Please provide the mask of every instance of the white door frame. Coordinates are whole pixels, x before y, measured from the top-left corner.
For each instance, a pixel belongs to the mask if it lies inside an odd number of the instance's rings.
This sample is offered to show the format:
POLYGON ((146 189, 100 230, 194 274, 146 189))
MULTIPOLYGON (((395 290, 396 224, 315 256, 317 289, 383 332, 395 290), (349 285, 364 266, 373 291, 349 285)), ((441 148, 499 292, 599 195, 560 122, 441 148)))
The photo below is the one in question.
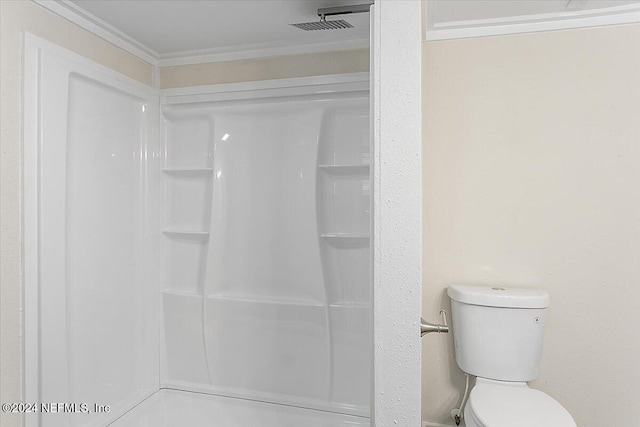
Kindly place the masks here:
POLYGON ((372 15, 372 63, 373 145, 373 195, 373 276, 373 346, 372 427, 419 427, 421 420, 421 352, 419 326, 421 307, 421 258, 422 241, 421 206, 421 0, 376 0, 372 15))

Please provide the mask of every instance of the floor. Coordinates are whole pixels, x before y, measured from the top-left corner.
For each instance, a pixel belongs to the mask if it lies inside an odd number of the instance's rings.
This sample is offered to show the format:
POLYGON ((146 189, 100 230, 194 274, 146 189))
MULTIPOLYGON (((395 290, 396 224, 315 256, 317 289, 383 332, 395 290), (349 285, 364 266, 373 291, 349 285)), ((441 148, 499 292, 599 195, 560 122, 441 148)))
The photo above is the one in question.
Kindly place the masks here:
POLYGON ((270 427, 363 427, 370 425, 368 418, 352 416, 275 404, 196 393, 164 389, 156 393, 110 425, 110 427, 245 427, 253 426, 270 427))

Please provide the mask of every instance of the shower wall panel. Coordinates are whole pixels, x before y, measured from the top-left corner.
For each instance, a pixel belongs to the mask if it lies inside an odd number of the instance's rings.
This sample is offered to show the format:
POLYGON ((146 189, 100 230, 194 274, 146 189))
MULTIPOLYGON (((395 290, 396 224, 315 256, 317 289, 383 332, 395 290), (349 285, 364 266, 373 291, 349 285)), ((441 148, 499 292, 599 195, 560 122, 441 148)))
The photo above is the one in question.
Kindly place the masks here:
POLYGON ((368 416, 370 363, 370 267, 369 244, 370 189, 369 108, 367 92, 335 93, 301 97, 293 96, 246 101, 188 104, 164 108, 167 205, 166 244, 170 255, 180 243, 191 246, 194 254, 183 263, 169 255, 170 270, 180 269, 165 283, 163 384, 169 387, 229 395, 368 416), (181 179, 185 184, 180 195, 171 192, 181 179), (190 203, 184 195, 194 193, 190 203))
POLYGON ((157 99, 139 88, 53 53, 43 52, 39 60, 39 132, 37 197, 39 276, 34 286, 37 303, 31 298, 27 304, 28 328, 37 328, 37 341, 28 347, 28 360, 36 360, 39 376, 37 389, 30 383, 26 392, 37 402, 85 403, 84 409, 43 411, 26 417, 28 424, 46 427, 105 425, 158 389, 158 289, 149 267, 152 251, 147 216, 154 193, 148 190, 150 172, 147 160, 153 150, 148 140, 155 139, 157 99), (95 411, 94 404, 108 406, 110 411, 95 411))

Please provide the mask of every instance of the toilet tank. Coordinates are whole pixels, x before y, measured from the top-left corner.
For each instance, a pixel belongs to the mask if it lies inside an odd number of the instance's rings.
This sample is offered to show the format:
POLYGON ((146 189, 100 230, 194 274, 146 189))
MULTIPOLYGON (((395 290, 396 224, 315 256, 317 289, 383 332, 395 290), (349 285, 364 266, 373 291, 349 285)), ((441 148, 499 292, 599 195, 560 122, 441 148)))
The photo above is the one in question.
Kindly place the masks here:
POLYGON ((549 305, 549 295, 546 290, 492 286, 462 285, 450 285, 447 292, 452 304, 453 330, 456 362, 463 371, 476 376, 504 381, 529 381, 536 378, 541 355, 546 309, 549 305))

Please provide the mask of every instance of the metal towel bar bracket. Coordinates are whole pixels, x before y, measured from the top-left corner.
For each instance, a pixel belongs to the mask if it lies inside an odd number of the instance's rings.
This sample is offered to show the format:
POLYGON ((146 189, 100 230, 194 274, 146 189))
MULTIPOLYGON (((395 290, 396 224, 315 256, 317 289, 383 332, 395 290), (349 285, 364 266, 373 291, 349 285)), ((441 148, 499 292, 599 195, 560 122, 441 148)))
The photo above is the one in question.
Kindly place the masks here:
POLYGON ((443 320, 443 324, 435 324, 427 322, 421 317, 421 336, 424 336, 426 334, 435 332, 438 333, 449 333, 449 327, 447 324, 447 316, 445 310, 440 310, 440 314, 443 320))

